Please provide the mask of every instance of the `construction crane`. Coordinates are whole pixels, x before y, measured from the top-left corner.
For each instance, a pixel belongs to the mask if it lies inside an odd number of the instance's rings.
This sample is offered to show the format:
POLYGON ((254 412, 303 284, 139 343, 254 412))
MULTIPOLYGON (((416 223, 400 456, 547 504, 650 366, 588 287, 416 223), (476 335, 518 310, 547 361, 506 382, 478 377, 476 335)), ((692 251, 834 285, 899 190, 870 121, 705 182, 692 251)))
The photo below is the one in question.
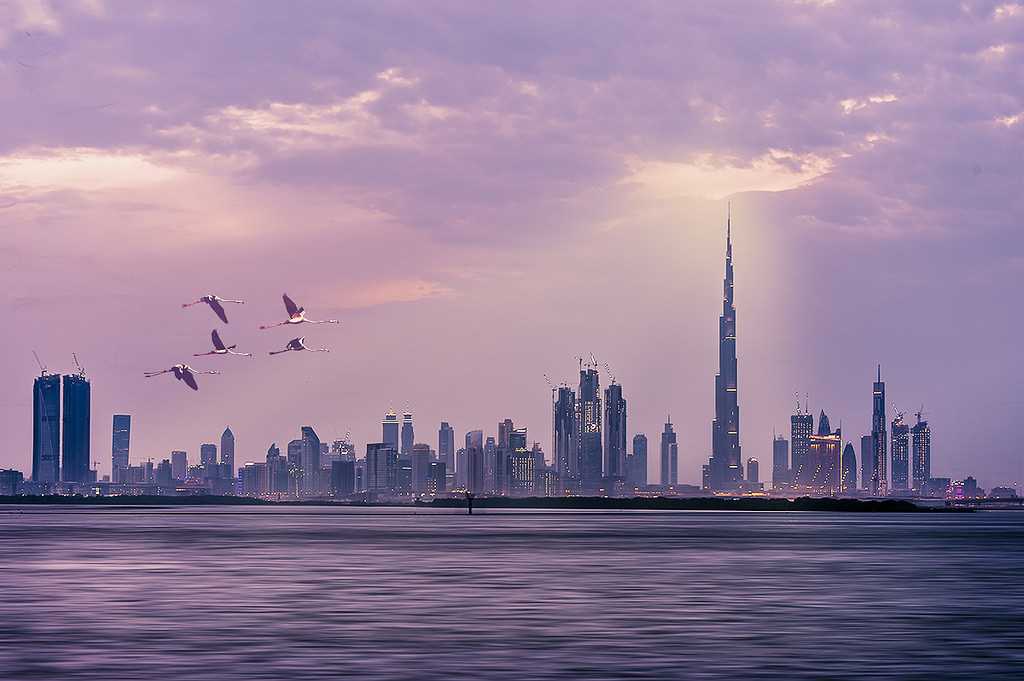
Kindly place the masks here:
POLYGON ((32 352, 38 365, 39 365, 41 372, 41 376, 45 376, 48 374, 48 370, 41 360, 39 356, 34 349, 32 352))
POLYGON ((897 408, 898 407, 893 403, 892 408, 895 414, 893 421, 893 423, 900 422, 902 423, 905 414, 897 408))
POLYGON ((77 357, 77 354, 73 352, 73 357, 76 368, 77 368, 78 376, 85 379, 85 372, 84 368, 80 363, 77 357))
POLYGON ((603 363, 603 367, 607 374, 611 383, 613 384, 617 383, 616 378, 611 369, 609 363, 603 363))
POLYGON ((922 404, 918 411, 914 413, 918 424, 922 423, 922 421, 925 415, 924 409, 924 405, 922 404))

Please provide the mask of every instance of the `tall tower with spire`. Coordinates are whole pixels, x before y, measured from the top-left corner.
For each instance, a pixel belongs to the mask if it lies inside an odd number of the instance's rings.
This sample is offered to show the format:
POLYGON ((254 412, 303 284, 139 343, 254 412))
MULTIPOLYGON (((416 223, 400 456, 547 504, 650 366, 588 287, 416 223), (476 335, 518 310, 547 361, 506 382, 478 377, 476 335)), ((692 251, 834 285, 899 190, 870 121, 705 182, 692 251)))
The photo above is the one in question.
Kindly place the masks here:
POLYGON ((731 235, 731 205, 727 217, 727 238, 722 312, 719 322, 719 357, 720 367, 715 379, 715 418, 712 424, 712 454, 709 461, 706 478, 710 491, 729 491, 737 489, 743 481, 743 472, 739 433, 739 417, 736 342, 736 312, 734 304, 734 280, 731 235))
POLYGON ((885 384, 881 378, 880 363, 877 372, 877 379, 873 386, 872 444, 872 471, 871 484, 869 492, 876 496, 884 496, 888 494, 887 455, 886 411, 885 384))

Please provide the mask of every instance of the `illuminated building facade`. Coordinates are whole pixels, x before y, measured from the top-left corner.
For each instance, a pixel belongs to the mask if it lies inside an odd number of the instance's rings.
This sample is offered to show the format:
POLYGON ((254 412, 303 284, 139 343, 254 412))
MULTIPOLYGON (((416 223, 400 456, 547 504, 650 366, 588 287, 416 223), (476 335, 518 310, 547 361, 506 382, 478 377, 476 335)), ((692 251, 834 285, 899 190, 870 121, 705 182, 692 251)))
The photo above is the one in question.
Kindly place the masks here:
POLYGON ((844 447, 841 464, 841 477, 840 490, 843 495, 849 496, 855 494, 857 490, 857 469, 856 454, 852 443, 847 443, 844 447))
POLYGON ((885 395, 885 385, 881 377, 879 364, 877 378, 873 386, 872 446, 872 461, 871 484, 868 491, 874 496, 885 496, 888 492, 887 458, 886 406, 885 395))
POLYGON ((804 481, 801 485, 807 492, 820 496, 836 496, 840 489, 841 431, 831 432, 828 416, 822 411, 819 417, 818 433, 809 437, 807 460, 804 465, 804 481))
POLYGON ((909 489, 909 427, 904 423, 902 414, 898 413, 891 425, 891 448, 892 452, 891 485, 893 490, 900 491, 909 489))
POLYGON ((927 421, 922 420, 922 414, 918 411, 916 424, 912 428, 913 466, 913 490, 921 490, 925 485, 931 476, 931 438, 929 425, 927 421))
POLYGON ((114 414, 112 421, 112 443, 111 466, 111 481, 117 483, 122 482, 124 478, 124 472, 128 467, 129 463, 130 445, 131 415, 114 414))
POLYGON ((814 432, 813 416, 805 409, 801 410, 798 403, 796 412, 791 417, 791 436, 790 441, 792 461, 791 460, 790 479, 791 483, 796 486, 807 485, 813 476, 813 468, 808 465, 810 438, 814 432))
POLYGON ((581 489, 583 494, 596 494, 601 487, 602 479, 602 410, 598 371, 596 365, 588 365, 584 369, 581 365, 577 407, 577 421, 578 465, 581 489))

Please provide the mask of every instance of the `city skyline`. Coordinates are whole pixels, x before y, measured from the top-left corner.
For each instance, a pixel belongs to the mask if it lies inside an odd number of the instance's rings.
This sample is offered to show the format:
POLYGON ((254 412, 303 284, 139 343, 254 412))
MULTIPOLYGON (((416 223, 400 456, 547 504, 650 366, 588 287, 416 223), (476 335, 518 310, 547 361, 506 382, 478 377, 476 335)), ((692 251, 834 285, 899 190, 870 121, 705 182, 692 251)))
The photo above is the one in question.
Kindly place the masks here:
POLYGON ((810 393, 813 414, 824 408, 851 441, 871 431, 862 381, 883 364, 889 403, 907 411, 922 405, 936 433, 932 469, 989 483, 1022 479, 1020 449, 1010 428, 1020 407, 1012 382, 1020 323, 992 291, 1012 291, 1019 277, 1021 199, 1015 189, 1024 101, 1005 86, 1021 66, 1020 15, 989 2, 885 8, 871 15, 844 3, 802 3, 738 12, 735 6, 645 7, 633 17, 589 7, 586 32, 566 7, 537 7, 535 17, 501 7, 484 17, 462 5, 433 18, 426 9, 328 7, 309 15, 270 8, 261 20, 228 7, 148 14, 129 6, 117 12, 43 4, 33 13, 4 5, 0 45, 7 79, 0 144, 1 309, 13 329, 0 368, 13 386, 0 402, 1 467, 29 468, 32 349, 55 370, 73 374, 72 351, 84 360, 93 384, 91 457, 109 467, 111 414, 132 414, 132 453, 156 459, 216 438, 228 423, 238 437, 237 462, 254 459, 298 424, 372 443, 385 409, 410 407, 423 429, 448 419, 457 435, 510 416, 548 449, 551 421, 544 375, 575 385, 573 357, 591 352, 611 365, 629 403, 629 432, 649 437, 648 476, 657 479, 657 436, 669 411, 678 433, 680 482, 696 483, 711 451, 709 394, 718 348, 709 327, 721 312, 722 215, 733 205, 744 459, 756 458, 766 479, 772 429, 787 431, 793 392, 810 393), (327 353, 244 373, 205 357, 201 367, 230 369, 193 396, 138 376, 207 346, 213 315, 178 308, 206 291, 246 292, 249 303, 230 309, 230 339, 249 351, 274 349, 254 328, 279 316, 282 290, 342 324, 327 353), (195 46, 184 61, 167 59, 183 41, 195 46), (1010 327, 981 338, 993 318, 1010 327), (208 27, 237 26, 229 36, 208 27))

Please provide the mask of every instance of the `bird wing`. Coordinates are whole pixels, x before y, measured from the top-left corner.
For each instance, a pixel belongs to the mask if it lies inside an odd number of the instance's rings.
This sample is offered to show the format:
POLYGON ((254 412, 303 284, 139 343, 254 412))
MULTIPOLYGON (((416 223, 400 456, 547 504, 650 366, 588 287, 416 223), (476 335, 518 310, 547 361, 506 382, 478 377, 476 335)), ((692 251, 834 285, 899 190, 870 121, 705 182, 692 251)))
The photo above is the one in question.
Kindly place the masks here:
POLYGON ((224 323, 228 323, 228 321, 225 310, 219 301, 214 298, 210 299, 208 303, 211 308, 224 323))
POLYGON ((292 350, 300 350, 304 349, 302 342, 304 340, 301 338, 295 338, 290 340, 287 347, 292 350))
POLYGON ((198 390, 198 386, 195 377, 191 371, 182 371, 181 379, 193 390, 198 390))
POLYGON ((221 351, 225 350, 225 346, 220 337, 216 329, 211 332, 212 341, 216 350, 221 351))
POLYGON ((300 309, 294 302, 287 294, 283 294, 283 299, 286 309, 288 313, 289 317, 293 317, 300 313, 300 309))

